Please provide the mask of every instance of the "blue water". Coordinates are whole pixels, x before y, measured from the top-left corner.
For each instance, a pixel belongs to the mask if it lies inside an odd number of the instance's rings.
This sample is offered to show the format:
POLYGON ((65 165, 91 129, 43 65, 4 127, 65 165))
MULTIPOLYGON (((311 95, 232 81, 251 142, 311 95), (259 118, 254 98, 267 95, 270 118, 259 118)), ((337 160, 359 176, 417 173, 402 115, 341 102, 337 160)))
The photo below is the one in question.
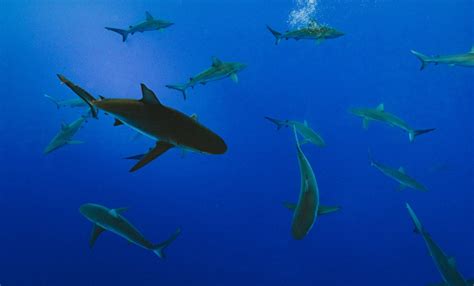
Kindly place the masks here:
POLYGON ((335 1, 319 0, 315 18, 344 32, 345 36, 316 45, 313 41, 283 41, 277 47, 265 24, 281 30, 288 28, 288 14, 297 7, 294 1, 245 0, 231 1, 21 1, 5 0, 0 3, 0 87, 3 101, 0 105, 1 157, 0 177, 0 285, 357 285, 412 286, 443 281, 420 238, 414 234, 404 203, 409 202, 440 247, 457 260, 458 269, 467 278, 474 277, 474 179, 473 69, 458 67, 430 66, 420 73, 418 60, 409 52, 412 48, 428 54, 466 53, 474 42, 474 5, 472 0, 335 1), (135 174, 127 173, 133 163, 121 158, 145 151, 155 143, 145 137, 133 141, 134 132, 126 126, 112 127, 113 119, 102 115, 99 120, 90 120, 75 138, 87 144, 67 146, 46 156, 41 152, 64 122, 75 120, 82 111, 67 108, 58 110, 42 96, 46 93, 64 100, 76 96, 57 80, 56 73, 64 74, 96 96, 140 98, 140 83, 146 83, 165 104, 189 114, 198 113, 199 121, 223 137, 229 148, 225 155, 188 154, 183 159, 179 150, 172 150, 135 174), (290 235, 291 213, 282 207, 281 201, 297 201, 300 179, 294 139, 289 129, 278 130, 262 116, 308 121, 324 138, 328 146, 322 149, 308 144, 303 147, 318 180, 322 204, 343 206, 340 212, 321 217, 304 240, 295 242, 290 235), (130 207, 124 215, 153 242, 165 239, 179 226, 183 234, 168 248, 166 261, 110 233, 102 234, 92 251, 87 247, 92 225, 77 211, 80 205, 91 201, 111 208, 130 207), (179 93, 163 86, 180 82, 210 66, 212 57, 249 64, 239 75, 238 85, 227 79, 194 88, 185 102, 179 93), (418 128, 438 128, 410 144, 404 131, 374 122, 365 132, 360 119, 346 112, 352 107, 374 107, 383 101, 386 110, 395 113, 418 128), (377 159, 394 167, 401 166, 430 189, 426 194, 408 189, 397 193, 397 184, 370 166, 367 157, 368 148, 377 159), (163 31, 131 35, 126 43, 104 26, 125 27, 143 20, 145 11, 176 24, 163 31))

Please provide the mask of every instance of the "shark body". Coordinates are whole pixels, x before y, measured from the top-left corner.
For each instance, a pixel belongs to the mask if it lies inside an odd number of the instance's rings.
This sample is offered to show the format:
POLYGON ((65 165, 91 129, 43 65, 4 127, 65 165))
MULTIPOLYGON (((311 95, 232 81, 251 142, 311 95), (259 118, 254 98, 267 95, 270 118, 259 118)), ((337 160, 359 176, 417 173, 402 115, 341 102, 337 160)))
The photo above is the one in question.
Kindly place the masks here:
POLYGON ((293 126, 297 149, 297 156, 299 164, 301 181, 301 187, 297 204, 289 203, 285 203, 285 206, 289 209, 294 211, 291 228, 292 235, 294 239, 299 240, 303 239, 309 232, 313 226, 318 216, 337 211, 341 208, 340 207, 334 206, 324 206, 320 205, 319 192, 317 181, 311 166, 302 150, 298 140, 296 128, 293 126))
POLYGON ((407 187, 417 190, 422 191, 429 191, 426 187, 410 176, 406 174, 406 173, 403 167, 396 169, 383 164, 379 162, 374 161, 369 154, 370 165, 374 167, 380 171, 385 175, 391 178, 399 183, 399 190, 402 190, 407 187))
POLYGON ((425 129, 416 130, 403 120, 395 115, 385 111, 384 104, 379 104, 375 109, 371 108, 354 108, 350 110, 351 113, 362 118, 363 120, 363 125, 364 129, 367 129, 370 121, 377 121, 386 123, 392 126, 397 127, 408 133, 410 143, 413 142, 417 136, 430 132, 435 130, 435 128, 425 129))
POLYGON ((121 35, 124 43, 126 41, 129 34, 133 35, 134 33, 139 32, 153 31, 158 30, 162 30, 174 24, 164 20, 155 19, 149 12, 146 12, 146 20, 134 25, 130 25, 128 29, 120 29, 108 27, 105 27, 105 29, 115 32, 121 35))
POLYGON ((291 120, 281 120, 269 117, 264 117, 268 120, 276 125, 278 130, 284 127, 294 127, 297 132, 305 139, 301 144, 308 143, 308 142, 320 147, 325 147, 325 142, 323 138, 310 127, 306 120, 302 123, 297 121, 291 120))
POLYGON ((154 93, 143 84, 141 84, 142 94, 143 98, 139 100, 131 99, 108 99, 102 98, 98 100, 83 89, 70 81, 62 75, 58 75, 61 81, 69 87, 89 105, 95 117, 97 117, 97 108, 115 117, 115 121, 114 126, 125 124, 133 129, 157 142, 154 148, 153 148, 129 171, 136 171, 144 166, 173 147, 177 147, 202 153, 211 154, 224 154, 227 150, 227 146, 223 139, 206 127, 201 124, 196 120, 176 110, 163 105, 158 99, 154 93))
POLYGON ((429 233, 425 230, 420 221, 411 207, 408 203, 406 205, 408 212, 415 227, 414 232, 422 236, 424 240, 429 252, 439 271, 444 281, 444 282, 436 284, 431 284, 431 286, 472 286, 474 283, 474 279, 466 280, 462 275, 457 269, 456 263, 454 257, 448 257, 438 245, 434 241, 429 233))
POLYGON ((44 96, 53 103, 55 104, 58 109, 60 108, 69 107, 73 108, 80 107, 87 107, 87 105, 84 101, 79 98, 70 99, 64 100, 59 100, 53 97, 46 94, 44 96))
POLYGON ((67 124, 63 123, 61 126, 61 130, 56 134, 44 150, 44 154, 48 154, 66 145, 82 144, 84 142, 80 141, 73 140, 73 138, 83 125, 86 121, 89 115, 83 115, 71 123, 67 124))
POLYGON ((190 78, 188 82, 183 84, 170 85, 166 85, 166 87, 180 91, 183 95, 184 99, 186 99, 186 91, 189 87, 194 88, 195 85, 200 84, 204 85, 209 82, 223 79, 229 77, 236 83, 238 82, 238 78, 237 74, 245 68, 246 68, 246 64, 235 62, 224 62, 217 58, 213 56, 211 67, 196 75, 190 78))
POLYGON ((275 44, 278 45, 282 39, 286 40, 291 39, 297 40, 304 39, 315 40, 317 44, 327 39, 332 39, 340 37, 345 34, 333 28, 326 26, 317 24, 315 21, 310 21, 310 23, 305 27, 293 30, 290 30, 283 33, 277 31, 267 25, 267 28, 272 34, 275 38, 275 44))
POLYGON ((117 234, 128 241, 145 249, 152 251, 161 258, 165 257, 164 249, 170 245, 180 234, 181 230, 179 229, 166 240, 158 244, 154 244, 149 241, 125 218, 121 215, 127 208, 109 209, 101 205, 88 203, 81 206, 79 210, 81 214, 94 224, 89 245, 92 249, 97 239, 104 231, 108 231, 117 234))
POLYGON ((411 53, 415 55, 421 62, 420 70, 422 70, 429 64, 434 64, 436 65, 441 64, 445 64, 451 66, 474 67, 474 45, 468 53, 451 55, 430 57, 416 51, 412 50, 411 49, 411 53))

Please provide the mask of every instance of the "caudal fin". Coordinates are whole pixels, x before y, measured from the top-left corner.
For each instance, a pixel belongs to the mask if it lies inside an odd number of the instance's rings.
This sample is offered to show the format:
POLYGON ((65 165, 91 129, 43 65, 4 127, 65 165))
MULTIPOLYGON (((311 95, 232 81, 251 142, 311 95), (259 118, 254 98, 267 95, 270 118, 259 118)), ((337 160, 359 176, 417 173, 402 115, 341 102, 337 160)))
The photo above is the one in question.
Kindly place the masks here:
POLYGON ((281 39, 282 34, 279 32, 273 29, 269 26, 267 24, 267 28, 272 34, 275 38, 275 45, 278 45, 281 39))
POLYGON ((414 232, 418 234, 423 234, 424 232, 423 226, 422 225, 415 213, 412 209, 408 203, 406 203, 406 206, 407 208, 412 221, 414 223, 415 229, 414 227, 414 232))
POLYGON ((129 32, 126 30, 114 28, 106 27, 104 28, 107 29, 107 30, 115 32, 123 36, 122 37, 123 42, 125 42, 128 36, 129 32))
POLYGON ((174 85, 166 85, 166 87, 172 89, 176 90, 181 91, 185 100, 186 100, 187 94, 186 95, 186 90, 188 87, 188 85, 186 84, 178 84, 174 85))
POLYGON ((60 105, 58 100, 53 97, 46 94, 44 94, 45 99, 46 98, 55 104, 58 109, 60 108, 60 105))
POLYGON ((277 130, 281 129, 283 127, 287 126, 286 122, 284 121, 269 117, 265 116, 264 118, 275 124, 276 124, 277 128, 277 130))
POLYGON ((92 95, 85 90, 81 88, 82 87, 76 85, 64 76, 60 74, 56 74, 62 83, 67 85, 70 89, 80 97, 90 108, 91 113, 94 118, 98 118, 97 113, 98 115, 98 113, 97 109, 93 105, 96 100, 92 95))
POLYGON ((420 61, 421 63, 420 70, 423 70, 428 64, 431 58, 423 54, 413 50, 411 50, 411 53, 415 55, 420 61))
POLYGON ((181 232, 181 230, 179 227, 175 232, 175 233, 170 236, 167 240, 154 246, 153 247, 153 252, 159 257, 163 259, 166 258, 166 254, 164 252, 165 249, 178 237, 181 232))
POLYGON ((430 128, 432 129, 428 129, 414 130, 409 132, 409 138, 410 142, 414 142, 416 136, 417 136, 428 133, 435 130, 437 128, 430 128))

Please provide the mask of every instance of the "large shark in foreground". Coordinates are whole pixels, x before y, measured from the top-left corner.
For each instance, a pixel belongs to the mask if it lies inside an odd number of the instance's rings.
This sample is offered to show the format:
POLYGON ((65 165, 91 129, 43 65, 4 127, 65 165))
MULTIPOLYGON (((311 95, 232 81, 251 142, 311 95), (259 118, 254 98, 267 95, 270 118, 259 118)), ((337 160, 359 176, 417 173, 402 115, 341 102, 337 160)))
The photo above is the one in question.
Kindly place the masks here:
POLYGON ((125 208, 109 209, 101 205, 88 203, 81 206, 79 210, 81 214, 94 224, 89 245, 92 248, 100 234, 106 231, 112 232, 124 238, 128 241, 141 247, 154 252, 158 256, 161 258, 165 258, 164 249, 170 245, 180 234, 181 230, 179 229, 166 240, 160 243, 154 244, 149 241, 126 219, 121 214, 127 209, 125 208))
POLYGON ((416 51, 412 50, 411 51, 421 62, 420 70, 422 70, 429 64, 434 64, 436 65, 441 64, 445 64, 451 66, 474 67, 474 45, 468 53, 452 55, 442 56, 438 56, 430 57, 416 51))
POLYGON ((87 105, 82 99, 78 98, 63 100, 59 100, 53 97, 46 94, 43 96, 55 104, 58 109, 60 108, 67 107, 75 108, 76 107, 87 107, 87 105))
POLYGON ((70 81, 62 75, 58 75, 61 81, 69 87, 89 105, 95 117, 97 117, 97 108, 115 117, 114 127, 124 124, 152 139, 157 142, 154 148, 149 151, 130 171, 136 171, 161 155, 171 148, 176 147, 202 153, 213 154, 222 154, 227 151, 227 147, 222 138, 201 124, 196 120, 178 111, 161 104, 155 94, 143 84, 141 84, 142 95, 142 99, 138 100, 132 99, 106 99, 104 98, 96 99, 86 91, 70 81))
POLYGON ((80 144, 84 142, 73 140, 73 138, 86 121, 89 116, 89 113, 83 115, 68 125, 64 123, 61 125, 61 129, 58 133, 51 141, 44 150, 44 154, 47 154, 64 146, 70 144, 68 145, 80 144))
POLYGON ((316 145, 316 146, 323 147, 326 145, 322 137, 312 129, 309 125, 306 120, 302 123, 297 121, 291 120, 281 120, 265 116, 265 118, 276 125, 278 130, 284 127, 294 127, 297 132, 302 136, 303 136, 304 140, 301 144, 304 144, 309 142, 316 145))
POLYGON ((423 185, 405 173, 405 171, 403 167, 396 169, 375 161, 371 158, 370 151, 369 156, 370 164, 377 169, 387 176, 391 178, 399 183, 399 190, 403 190, 407 187, 417 190, 422 191, 428 191, 428 189, 423 185))
POLYGON ((141 32, 158 30, 162 30, 172 25, 173 25, 173 23, 166 21, 153 18, 153 16, 148 12, 146 12, 146 20, 142 22, 135 25, 130 25, 128 29, 119 29, 115 28, 105 27, 105 29, 115 32, 121 35, 122 35, 123 42, 125 42, 129 34, 133 34, 137 32, 141 32))
POLYGON ((212 66, 204 71, 190 78, 188 82, 184 84, 166 85, 166 87, 177 90, 182 92, 184 99, 186 99, 186 91, 189 87, 194 88, 195 85, 200 84, 204 85, 209 82, 218 80, 229 77, 236 83, 238 82, 238 78, 237 73, 243 70, 246 66, 246 64, 234 62, 223 62, 214 56, 212 59, 212 66))
POLYGON ((275 38, 275 43, 277 46, 282 39, 288 40, 289 39, 293 39, 297 40, 304 39, 316 40, 316 43, 320 43, 327 39, 332 39, 340 37, 345 34, 333 28, 326 26, 317 24, 315 21, 310 21, 306 27, 284 32, 284 33, 279 32, 267 25, 267 28, 272 34, 275 38))
POLYGON ((409 214, 413 222, 415 227, 414 232, 422 236, 425 242, 429 252, 435 263, 444 281, 443 283, 433 284, 429 284, 432 286, 470 286, 474 285, 474 279, 469 280, 465 280, 461 274, 457 269, 456 263, 454 257, 448 257, 438 245, 434 242, 429 233, 425 230, 420 221, 413 210, 407 202, 406 206, 409 214))
POLYGON ((356 116, 362 117, 363 121, 363 125, 364 129, 367 129, 370 121, 378 121, 386 123, 392 126, 398 127, 408 133, 410 143, 414 141, 415 137, 435 130, 435 128, 417 130, 413 128, 404 121, 398 117, 384 110, 384 104, 379 104, 375 109, 369 108, 354 108, 349 111, 356 116))
POLYGON ((299 143, 295 127, 293 127, 297 149, 297 155, 300 169, 301 181, 301 187, 299 197, 297 204, 289 203, 285 203, 286 207, 294 211, 291 229, 293 238, 299 240, 303 239, 311 229, 318 215, 322 215, 338 211, 341 207, 333 206, 322 206, 319 202, 319 192, 317 182, 314 173, 310 164, 303 152, 299 143))

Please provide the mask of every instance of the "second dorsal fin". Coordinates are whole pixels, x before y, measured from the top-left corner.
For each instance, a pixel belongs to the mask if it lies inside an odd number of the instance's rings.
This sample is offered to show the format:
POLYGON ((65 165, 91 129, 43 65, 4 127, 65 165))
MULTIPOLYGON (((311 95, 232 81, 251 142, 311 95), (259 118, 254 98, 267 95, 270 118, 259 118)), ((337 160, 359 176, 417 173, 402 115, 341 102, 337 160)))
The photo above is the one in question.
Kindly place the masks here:
POLYGON ((154 92, 150 89, 144 84, 142 82, 141 87, 142 93, 142 97, 141 101, 146 104, 156 104, 161 105, 154 92))

